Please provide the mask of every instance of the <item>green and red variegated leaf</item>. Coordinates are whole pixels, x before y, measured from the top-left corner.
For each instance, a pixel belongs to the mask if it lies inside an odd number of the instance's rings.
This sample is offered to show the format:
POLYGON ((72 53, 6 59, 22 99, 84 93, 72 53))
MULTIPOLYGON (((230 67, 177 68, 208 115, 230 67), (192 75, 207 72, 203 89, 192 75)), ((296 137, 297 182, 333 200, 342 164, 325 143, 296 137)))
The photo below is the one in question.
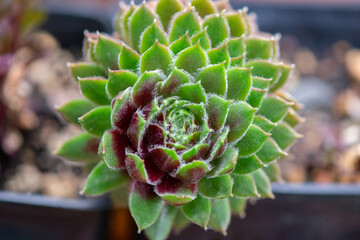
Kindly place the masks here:
POLYGON ((212 178, 204 178, 199 181, 198 186, 198 190, 201 195, 208 198, 227 198, 232 196, 232 192, 233 182, 229 174, 221 176, 212 178))

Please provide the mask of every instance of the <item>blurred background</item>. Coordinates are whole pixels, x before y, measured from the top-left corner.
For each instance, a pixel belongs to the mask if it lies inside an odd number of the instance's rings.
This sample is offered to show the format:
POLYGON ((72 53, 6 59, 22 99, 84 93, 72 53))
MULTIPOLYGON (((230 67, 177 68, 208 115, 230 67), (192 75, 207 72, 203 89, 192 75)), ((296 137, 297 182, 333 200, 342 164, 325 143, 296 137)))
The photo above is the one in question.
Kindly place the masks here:
MULTIPOLYGON (((77 84, 71 79, 66 66, 67 62, 78 61, 81 57, 81 49, 84 30, 106 32, 111 33, 113 16, 118 10, 118 0, 50 0, 44 1, 22 0, 0 0, 0 174, 0 189, 8 191, 24 193, 34 193, 63 198, 78 198, 78 191, 82 188, 86 175, 84 166, 71 164, 51 154, 62 142, 80 131, 79 128, 66 124, 54 110, 54 106, 63 104, 70 98, 74 98, 80 95, 77 84)), ((284 62, 297 64, 294 77, 287 87, 297 100, 305 106, 301 113, 307 120, 296 130, 306 136, 294 145, 288 158, 280 161, 284 181, 298 183, 313 182, 321 184, 339 183, 352 185, 360 183, 360 0, 354 0, 231 0, 233 8, 249 7, 249 12, 257 13, 257 19, 261 31, 273 33, 281 33, 280 48, 281 57, 284 62)), ((123 223, 123 228, 115 228, 111 231, 122 232, 131 223, 123 223)), ((121 221, 127 212, 111 215, 121 221)), ((357 223, 360 230, 360 218, 357 223)))

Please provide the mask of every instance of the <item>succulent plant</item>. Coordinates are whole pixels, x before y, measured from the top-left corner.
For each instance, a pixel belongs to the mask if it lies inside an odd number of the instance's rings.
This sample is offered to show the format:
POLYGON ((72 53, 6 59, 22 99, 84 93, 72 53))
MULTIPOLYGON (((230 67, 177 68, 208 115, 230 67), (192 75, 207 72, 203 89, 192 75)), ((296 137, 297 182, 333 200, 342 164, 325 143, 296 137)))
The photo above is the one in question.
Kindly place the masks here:
POLYGON ((273 197, 270 182, 280 179, 276 160, 287 155, 285 151, 300 135, 292 128, 303 120, 297 113, 300 105, 287 93, 280 89, 291 75, 294 66, 279 62, 278 37, 258 32, 252 17, 248 17, 246 8, 235 12, 225 1, 195 0, 187 4, 179 0, 162 0, 143 3, 137 6, 121 4, 115 23, 116 32, 112 35, 85 32, 84 49, 85 61, 69 64, 72 75, 79 83, 84 99, 73 100, 58 109, 68 121, 81 125, 85 132, 69 140, 56 153, 73 161, 98 162, 89 175, 82 194, 98 195, 121 188, 120 196, 128 196, 129 209, 140 231, 144 230, 149 239, 165 239, 172 228, 180 231, 189 221, 206 228, 210 228, 225 234, 232 213, 242 214, 248 198, 273 197), (131 189, 127 191, 126 183, 131 183, 131 189))

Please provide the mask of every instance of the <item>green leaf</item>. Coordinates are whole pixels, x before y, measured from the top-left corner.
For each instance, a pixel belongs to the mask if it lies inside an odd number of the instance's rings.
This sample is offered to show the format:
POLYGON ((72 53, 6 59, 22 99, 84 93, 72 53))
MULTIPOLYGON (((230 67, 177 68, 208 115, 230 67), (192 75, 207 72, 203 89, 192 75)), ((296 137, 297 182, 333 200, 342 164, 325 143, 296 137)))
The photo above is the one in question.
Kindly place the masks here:
POLYGON ((258 170, 252 173, 251 174, 255 182, 257 189, 258 192, 262 198, 274 198, 274 196, 272 192, 271 184, 269 179, 265 173, 262 169, 258 169, 258 170))
POLYGON ((260 150, 264 143, 268 138, 270 135, 255 125, 251 124, 250 128, 248 130, 244 136, 240 141, 236 143, 235 147, 239 150, 239 156, 242 157, 246 157, 251 155, 255 153, 260 150))
POLYGON ((283 121, 289 125, 289 126, 294 127, 301 123, 305 121, 305 119, 298 114, 293 108, 289 108, 287 113, 283 119, 283 121))
POLYGON ((172 72, 167 79, 160 84, 158 86, 158 94, 162 95, 166 95, 170 94, 174 92, 178 89, 178 87, 182 85, 190 82, 190 80, 187 74, 180 70, 176 68, 172 71, 172 72))
POLYGON ((261 149, 256 153, 257 156, 262 162, 266 164, 271 162, 275 160, 280 157, 283 157, 287 155, 285 151, 284 153, 272 138, 268 138, 265 142, 261 149))
POLYGON ((119 59, 119 64, 121 69, 126 70, 130 70, 134 72, 137 72, 140 57, 138 53, 132 49, 124 45, 120 54, 119 59))
POLYGON ((279 164, 276 162, 272 162, 274 163, 270 163, 267 167, 262 168, 265 173, 268 177, 271 182, 282 182, 283 180, 281 176, 281 172, 279 164))
POLYGON ((253 77, 252 79, 253 83, 253 87, 255 88, 264 89, 268 89, 270 85, 271 79, 268 79, 260 77, 253 77))
POLYGON ((195 160, 191 162, 184 165, 179 168, 176 174, 176 178, 181 180, 186 183, 193 183, 198 181, 202 178, 209 172, 209 168, 207 164, 204 162, 199 160, 195 160))
POLYGON ((270 88, 270 92, 274 92, 279 89, 286 83, 288 79, 292 77, 293 71, 295 67, 295 65, 290 65, 282 64, 280 68, 280 77, 276 80, 278 81, 272 81, 272 84, 270 88))
POLYGON ((244 34, 248 34, 249 32, 246 14, 246 11, 242 10, 234 12, 226 13, 225 16, 228 22, 230 30, 230 36, 233 37, 239 37, 243 35, 244 34))
POLYGON ((200 18, 197 13, 193 8, 188 8, 186 9, 178 15, 173 19, 170 25, 169 32, 169 38, 170 42, 173 42, 185 34, 186 32, 191 36, 195 33, 201 30, 200 19, 200 18))
POLYGON ((224 198, 231 197, 232 195, 232 187, 233 183, 231 178, 229 174, 221 176, 212 178, 202 178, 198 183, 198 190, 200 194, 206 197, 211 198, 224 198))
POLYGON ((200 196, 197 196, 197 198, 187 204, 182 206, 181 208, 184 214, 193 222, 206 229, 210 216, 211 208, 211 204, 210 199, 204 198, 200 196))
POLYGON ((156 220, 160 214, 163 207, 163 202, 160 197, 156 196, 154 192, 152 186, 144 183, 134 182, 132 191, 129 197, 129 208, 130 212, 134 219, 138 228, 139 234, 142 230, 151 226, 156 220))
POLYGON ((115 28, 117 32, 121 38, 122 39, 127 42, 131 42, 130 41, 128 34, 129 30, 128 29, 128 20, 133 13, 136 7, 135 8, 135 4, 131 3, 130 6, 129 6, 122 2, 120 2, 120 9, 118 14, 115 20, 115 28))
POLYGON ((179 88, 178 92, 175 94, 185 100, 187 100, 195 103, 199 103, 204 102, 206 101, 205 94, 205 93, 199 82, 195 84, 186 84, 179 88))
POLYGON ((253 67, 251 74, 254 76, 271 79, 271 83, 277 82, 277 81, 281 74, 281 63, 274 62, 267 60, 257 59, 259 60, 255 60, 249 61, 244 66, 248 68, 253 67))
POLYGON ((238 37, 236 38, 232 38, 227 42, 228 50, 230 57, 233 58, 242 56, 245 52, 245 47, 243 41, 243 37, 238 37))
POLYGON ((57 109, 65 119, 69 122, 79 124, 78 118, 88 112, 96 106, 88 100, 86 99, 74 99, 65 104, 57 109))
POLYGON ((227 73, 227 77, 228 89, 227 95, 228 99, 239 100, 244 101, 247 97, 250 91, 252 83, 251 76, 251 69, 242 68, 236 67, 232 67, 234 68, 229 69, 227 73))
POLYGON ((202 18, 210 14, 216 13, 217 10, 214 4, 211 0, 193 0, 192 2, 191 0, 191 5, 195 7, 196 10, 202 18))
POLYGON ((211 41, 212 47, 214 48, 220 45, 222 42, 230 37, 230 29, 227 21, 225 17, 221 14, 214 14, 206 17, 203 22, 203 28, 207 27, 207 31, 211 41))
POLYGON ((56 151, 56 155, 62 156, 63 157, 69 160, 76 161, 98 161, 99 159, 97 152, 100 140, 99 138, 84 132, 72 138, 66 142, 56 151))
POLYGON ((144 72, 135 84, 133 88, 132 97, 133 95, 133 101, 136 107, 144 106, 153 99, 153 91, 157 82, 159 82, 163 80, 161 76, 158 72, 144 72))
POLYGON ((284 123, 280 123, 276 126, 275 126, 272 132, 272 137, 280 148, 284 150, 285 149, 291 145, 295 140, 300 138, 303 136, 299 134, 296 131, 286 124, 284 123))
POLYGON ((134 50, 138 51, 139 49, 140 39, 141 35, 144 31, 147 28, 152 24, 153 24, 154 20, 156 17, 152 11, 147 7, 147 3, 146 5, 145 2, 134 11, 132 15, 129 19, 128 21, 129 27, 129 34, 131 42, 131 46, 134 50))
POLYGON ((145 229, 145 235, 151 240, 165 240, 168 236, 170 233, 173 222, 174 222, 177 211, 177 208, 168 204, 166 205, 165 205, 160 214, 154 223, 149 227, 145 229))
POLYGON ((254 37, 250 37, 245 39, 246 53, 246 57, 248 60, 255 59, 271 59, 274 57, 275 47, 276 47, 275 38, 254 37))
POLYGON ((232 173, 243 174, 251 173, 252 172, 256 170, 265 166, 265 164, 261 162, 259 158, 255 155, 251 155, 250 157, 246 158, 238 158, 237 161, 235 168, 232 173))
POLYGON ((171 70, 170 66, 171 68, 172 57, 170 52, 167 48, 167 47, 161 44, 156 40, 152 47, 145 52, 141 57, 140 64, 140 73, 144 73, 146 71, 158 70, 162 70, 167 76, 171 70))
POLYGON ((207 93, 214 93, 220 95, 224 95, 226 91, 227 87, 226 76, 225 63, 221 63, 219 64, 210 66, 205 68, 201 71, 196 79, 196 80, 201 82, 201 84, 204 88, 207 93))
POLYGON ((227 117, 226 124, 229 128, 230 130, 228 136, 228 142, 232 142, 236 141, 242 137, 243 137, 246 132, 249 128, 253 120, 256 110, 246 103, 244 102, 236 102, 230 105, 227 117))
POLYGON ((267 92, 267 90, 263 89, 255 88, 251 88, 250 94, 248 96, 246 100, 251 106, 255 108, 259 108, 261 106, 263 99, 267 92))
POLYGON ((187 48, 191 46, 192 44, 189 36, 187 32, 186 33, 186 34, 172 43, 169 48, 170 48, 174 55, 178 54, 178 53, 187 48))
POLYGON ((224 99, 217 96, 212 96, 208 98, 206 109, 207 112, 209 117, 210 123, 211 128, 215 131, 217 131, 221 128, 222 128, 225 122, 227 115, 229 107, 230 101, 224 99))
POLYGON ((234 181, 232 193, 236 196, 241 197, 259 197, 260 195, 258 194, 256 186, 254 181, 251 175, 247 174, 246 175, 232 174, 233 181, 234 181))
POLYGON ((176 235, 177 235, 190 224, 190 222, 186 216, 185 218, 185 216, 181 210, 178 210, 178 212, 176 216, 173 224, 173 228, 176 235))
POLYGON ((114 171, 109 169, 105 163, 101 161, 96 166, 90 173, 86 181, 84 188, 81 192, 81 194, 92 195, 100 195, 106 193, 115 189, 125 184, 129 180, 129 176, 127 175, 126 171, 114 171))
POLYGON ((110 104, 110 100, 106 92, 106 88, 107 80, 102 78, 79 78, 80 88, 83 95, 88 99, 99 105, 106 105, 110 104))
POLYGON ((205 28, 191 37, 191 40, 192 44, 195 44, 199 42, 200 40, 200 43, 201 47, 205 50, 209 49, 211 46, 211 44, 210 39, 207 33, 207 29, 205 28))
POLYGON ((230 62, 230 66, 235 67, 243 67, 245 63, 245 52, 244 54, 240 55, 242 56, 236 57, 231 58, 230 62))
POLYGON ((271 121, 264 117, 259 115, 256 115, 254 118, 252 123, 255 125, 256 125, 266 132, 269 133, 270 133, 272 129, 276 126, 276 123, 271 122, 271 121))
POLYGON ((134 85, 138 78, 136 74, 130 71, 123 70, 115 71, 110 70, 109 72, 109 76, 108 81, 106 86, 106 90, 109 96, 112 98, 116 97, 121 91, 123 91, 129 87, 131 87, 134 85))
POLYGON ((151 47, 157 40, 160 44, 168 46, 168 43, 167 38, 165 34, 161 28, 160 28, 156 22, 155 20, 154 23, 144 31, 141 37, 140 52, 143 53, 151 47))
POLYGON ((229 198, 229 200, 231 208, 231 212, 232 214, 236 214, 243 218, 244 216, 245 218, 245 210, 246 206, 247 198, 237 197, 231 197, 233 198, 229 198))
POLYGON ((211 213, 209 222, 209 226, 213 229, 223 234, 223 235, 227 235, 227 229, 230 223, 231 217, 231 210, 229 201, 228 197, 224 199, 213 199, 211 203, 212 208, 211 209, 211 213))
POLYGON ((123 45, 120 41, 116 39, 102 34, 98 34, 98 37, 97 42, 95 47, 96 57, 99 62, 106 68, 104 69, 119 69, 118 63, 119 55, 121 51, 123 45))
POLYGON ((258 114, 263 116, 273 122, 277 122, 283 118, 287 112, 287 111, 289 107, 289 103, 282 99, 278 97, 267 97, 265 98, 264 98, 260 108, 258 112, 258 114))
POLYGON ((110 122, 111 111, 110 106, 103 106, 95 108, 80 118, 79 117, 79 121, 82 127, 88 132, 97 136, 102 136, 105 130, 110 129, 111 127, 111 120, 110 122))
POLYGON ((102 67, 101 66, 94 63, 88 62, 78 62, 76 63, 68 63, 67 65, 70 69, 72 75, 75 80, 78 81, 78 78, 93 77, 106 77, 106 75, 102 67))
POLYGON ((211 64, 216 64, 220 63, 225 62, 225 68, 229 68, 228 67, 230 63, 230 57, 229 55, 227 43, 226 43, 222 45, 209 51, 208 52, 208 56, 211 64))
POLYGON ((159 16, 162 23, 165 29, 168 29, 168 26, 171 19, 175 13, 181 11, 183 7, 180 0, 159 0, 157 4, 156 11, 156 12, 159 16))
POLYGON ((180 69, 182 69, 192 74, 196 73, 200 68, 205 67, 207 63, 207 59, 205 51, 201 48, 200 43, 197 44, 184 50, 178 54, 178 56, 175 61, 175 66, 180 69))
POLYGON ((209 177, 220 176, 227 174, 229 174, 234 168, 236 164, 238 156, 238 151, 235 149, 228 147, 224 153, 219 157, 211 161, 212 169, 208 174, 209 177))

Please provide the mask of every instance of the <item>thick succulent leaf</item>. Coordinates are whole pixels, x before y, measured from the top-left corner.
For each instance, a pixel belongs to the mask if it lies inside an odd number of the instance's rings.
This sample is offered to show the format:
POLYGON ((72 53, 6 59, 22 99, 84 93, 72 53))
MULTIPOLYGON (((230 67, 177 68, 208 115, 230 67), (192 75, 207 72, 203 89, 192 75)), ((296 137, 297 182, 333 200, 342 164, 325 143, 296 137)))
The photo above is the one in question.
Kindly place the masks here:
POLYGON ((281 172, 279 164, 276 162, 272 162, 274 163, 271 163, 267 166, 263 168, 262 168, 265 173, 268 177, 271 182, 282 182, 283 180, 281 176, 281 172))
POLYGON ((305 121, 305 119, 298 114, 293 108, 289 108, 287 113, 283 119, 283 121, 289 125, 289 126, 294 127, 301 123, 305 121))
POLYGON ((229 128, 230 130, 227 138, 229 142, 233 142, 239 139, 244 136, 244 135, 249 128, 251 123, 252 123, 256 109, 252 108, 251 106, 244 102, 234 102, 236 103, 230 105, 227 117, 226 124, 229 128))
POLYGON ((160 28, 155 20, 153 24, 144 31, 141 37, 140 50, 141 53, 143 53, 153 46, 153 44, 157 41, 161 44, 167 46, 168 44, 167 37, 163 30, 160 28))
POLYGON ((176 235, 177 235, 183 230, 191 223, 187 217, 184 214, 181 210, 178 210, 178 212, 175 218, 173 225, 173 229, 176 235))
POLYGON ((158 70, 162 70, 166 75, 171 71, 171 67, 172 57, 170 52, 167 47, 161 44, 156 40, 152 47, 145 52, 141 57, 140 64, 140 73, 144 73, 146 71, 158 70))
POLYGON ((244 101, 247 97, 250 91, 252 83, 251 78, 251 69, 242 68, 238 67, 230 68, 227 72, 227 78, 228 90, 227 95, 228 99, 239 100, 244 101))
POLYGON ((226 13, 225 16, 228 22, 228 23, 230 30, 230 36, 233 37, 239 37, 243 35, 244 34, 248 34, 249 30, 248 29, 248 25, 246 16, 246 12, 242 11, 233 11, 235 12, 226 13))
POLYGON ((114 98, 112 102, 111 121, 112 125, 116 127, 125 131, 127 130, 133 114, 136 110, 136 109, 133 103, 132 98, 131 88, 129 88, 124 91, 120 93, 114 98))
POLYGON ((270 88, 270 92, 273 92, 281 88, 287 81, 292 75, 293 74, 293 70, 295 67, 295 65, 290 65, 282 64, 280 68, 280 72, 281 76, 275 81, 272 82, 272 86, 270 88))
POLYGON ((110 100, 106 92, 106 88, 107 80, 102 78, 79 78, 80 88, 82 93, 86 98, 99 105, 106 105, 110 104, 110 100))
POLYGON ((57 109, 64 118, 69 122, 79 124, 78 118, 85 114, 95 107, 93 103, 86 99, 74 99, 65 104, 58 108, 57 109))
POLYGON ((220 63, 220 64, 209 66, 203 69, 199 74, 196 79, 196 80, 201 82, 201 84, 207 93, 214 93, 220 95, 224 95, 227 89, 226 73, 225 64, 226 63, 220 63))
POLYGON ((268 89, 270 85, 271 79, 261 78, 263 77, 253 77, 252 79, 253 85, 251 85, 255 88, 264 89, 268 89))
POLYGON ((128 202, 130 191, 132 181, 128 181, 128 182, 118 187, 110 192, 110 197, 114 208, 127 208, 128 206, 128 202))
POLYGON ((175 61, 175 66, 180 69, 182 69, 192 74, 196 73, 199 69, 206 66, 207 62, 207 57, 205 52, 201 47, 199 41, 197 44, 193 46, 186 49, 179 53, 175 61))
POLYGON ((99 160, 99 158, 97 154, 97 150, 99 145, 100 140, 99 138, 92 135, 84 132, 72 138, 64 143, 56 152, 56 154, 65 158, 69 160, 76 161, 95 161, 99 160))
POLYGON ((149 152, 155 164, 161 171, 168 172, 172 171, 176 169, 180 166, 181 163, 179 158, 175 150, 162 147, 156 147, 152 149, 149 152))
POLYGON ((261 160, 255 155, 251 155, 250 157, 246 158, 238 158, 237 161, 235 168, 233 171, 233 173, 241 174, 245 174, 250 173, 256 170, 265 166, 265 164, 261 162, 261 160))
POLYGON ((134 11, 132 15, 129 19, 128 21, 129 27, 129 34, 131 41, 131 45, 134 50, 138 51, 139 49, 140 39, 141 35, 144 31, 147 28, 153 23, 155 18, 156 18, 154 13, 150 10, 144 2, 134 11))
POLYGON ((147 146, 149 150, 160 146, 165 146, 165 139, 167 134, 165 130, 160 127, 159 125, 155 124, 148 124, 147 129, 147 134, 146 132, 147 138, 147 146))
POLYGON ((175 16, 170 24, 169 34, 169 38, 170 42, 174 41, 185 34, 186 32, 191 36, 195 33, 201 30, 200 18, 196 11, 192 8, 189 7, 183 11, 175 16))
POLYGON ((235 147, 239 150, 239 157, 247 157, 255 153, 260 150, 263 145, 270 135, 271 134, 269 134, 265 132, 260 128, 255 125, 251 124, 250 128, 248 130, 244 136, 240 141, 236 143, 235 147))
POLYGON ((272 129, 276 126, 276 123, 271 122, 271 121, 264 117, 259 115, 256 115, 254 118, 252 123, 255 125, 256 125, 266 132, 269 133, 270 133, 272 129))
POLYGON ((145 229, 152 225, 156 220, 160 214, 163 207, 163 202, 160 197, 156 196, 151 185, 134 181, 131 192, 129 198, 129 206, 130 212, 134 219, 136 223, 138 228, 138 233, 145 229))
POLYGON ((203 19, 206 16, 217 12, 217 10, 215 4, 210 0, 193 0, 192 2, 191 0, 191 5, 195 7, 196 10, 203 19))
POLYGON ((217 96, 212 96, 208 98, 206 109, 207 113, 209 117, 210 123, 211 128, 215 131, 217 131, 222 128, 225 122, 227 115, 229 107, 230 101, 217 96))
POLYGON ((67 66, 69 67, 71 74, 76 81, 78 81, 78 78, 93 77, 106 77, 106 73, 105 72, 101 66, 91 62, 79 62, 75 63, 68 63, 67 66))
POLYGON ((190 162, 196 159, 200 159, 203 158, 209 148, 209 145, 205 143, 200 143, 190 148, 190 149, 183 153, 182 158, 182 160, 186 162, 190 162))
POLYGON ((246 102, 250 104, 251 106, 255 108, 259 108, 261 106, 263 99, 267 92, 267 90, 263 89, 255 88, 251 88, 250 94, 248 96, 246 100, 246 102))
POLYGON ((268 138, 265 142, 261 149, 256 153, 257 157, 264 163, 266 164, 271 162, 277 159, 277 158, 286 156, 287 154, 280 149, 280 148, 272 138, 268 138))
POLYGON ((181 207, 182 211, 193 223, 197 224, 205 229, 207 228, 207 225, 210 217, 211 207, 211 200, 206 198, 204 198, 199 195, 198 197, 189 203, 181 207))
POLYGON ((243 67, 245 63, 245 54, 244 52, 241 56, 237 57, 235 57, 231 58, 230 62, 230 66, 235 67, 243 67))
POLYGON ((229 55, 227 43, 224 44, 216 48, 212 49, 207 53, 211 64, 225 63, 224 65, 227 69, 230 63, 230 57, 229 55))
POLYGON ((225 127, 222 131, 217 133, 214 137, 214 140, 212 145, 208 154, 209 155, 209 159, 212 160, 223 154, 226 149, 227 145, 227 137, 229 132, 229 128, 227 127, 225 127))
POLYGON ((137 52, 130 48, 124 45, 120 54, 119 59, 119 63, 120 69, 126 70, 130 70, 136 72, 138 68, 138 65, 140 60, 140 56, 137 52))
POLYGON ((235 167, 237 161, 238 155, 238 151, 235 149, 228 147, 223 154, 219 157, 211 161, 212 169, 207 175, 207 176, 212 177, 226 175, 224 174, 229 174, 235 167))
POLYGON ((233 198, 229 198, 229 200, 231 208, 231 213, 234 214, 239 215, 241 217, 245 217, 245 210, 246 206, 247 198, 237 197, 231 197, 233 198))
POLYGON ((167 95, 172 93, 175 92, 178 87, 182 85, 190 82, 190 80, 187 74, 180 70, 176 68, 175 68, 169 76, 165 81, 158 85, 158 91, 157 89, 158 94, 163 95, 167 95))
POLYGON ((201 195, 208 198, 227 198, 232 196, 232 188, 233 182, 229 174, 221 176, 212 178, 203 178, 199 181, 198 186, 198 190, 201 195))
POLYGON ((195 160, 191 162, 184 165, 179 168, 176 174, 176 178, 180 179, 184 182, 189 183, 193 183, 197 182, 205 176, 209 171, 210 170, 208 166, 205 162, 199 160, 195 160))
POLYGON ((128 35, 129 30, 128 29, 128 20, 133 13, 136 8, 135 4, 131 3, 128 7, 125 3, 121 2, 120 3, 120 10, 115 20, 115 27, 117 32, 121 38, 127 42, 131 41, 130 40, 128 35))
POLYGON ((231 174, 232 177, 234 182, 232 192, 235 196, 242 197, 258 197, 260 196, 257 191, 257 187, 256 186, 253 178, 251 175, 247 174, 242 175, 238 174, 231 174))
POLYGON ((246 53, 247 51, 246 57, 248 60, 255 59, 270 59, 274 57, 274 50, 276 45, 275 40, 275 38, 254 37, 250 37, 245 39, 246 53))
POLYGON ((291 145, 296 139, 301 138, 301 135, 299 134, 292 128, 288 125, 284 123, 279 123, 272 131, 272 137, 280 148, 284 150, 285 149, 291 145))
POLYGON ((109 76, 108 81, 106 87, 106 91, 108 95, 112 98, 115 98, 120 92, 125 90, 129 87, 131 87, 134 85, 138 78, 136 74, 130 71, 122 70, 110 70, 109 72, 109 76))
POLYGON ((132 97, 133 95, 133 101, 136 107, 144 106, 153 99, 153 91, 157 82, 159 82, 163 80, 161 76, 158 72, 144 72, 135 84, 133 88, 132 97))
POLYGON ((177 12, 181 11, 183 7, 181 1, 179 0, 159 0, 156 7, 156 12, 160 19, 165 29, 168 29, 168 26, 171 19, 173 15, 177 12))
POLYGON ((88 132, 97 136, 102 136, 105 131, 106 130, 111 128, 111 123, 110 119, 111 115, 111 111, 110 106, 103 106, 95 108, 78 119, 82 127, 88 132))
POLYGON ((191 201, 196 198, 196 191, 195 193, 196 184, 187 184, 175 178, 173 178, 169 176, 165 176, 161 183, 156 186, 156 191, 159 196, 164 200, 169 203, 176 206, 180 206, 185 204, 191 201))
POLYGON ((116 171, 110 170, 104 162, 100 161, 90 173, 87 179, 84 187, 80 194, 93 195, 100 195, 106 193, 115 189, 123 185, 129 181, 129 177, 125 171, 116 171))
POLYGON ((205 50, 209 49, 211 46, 211 42, 209 37, 207 33, 207 28, 204 29, 197 33, 192 36, 191 39, 192 44, 196 44, 196 43, 200 42, 201 47, 205 50))
POLYGON ((263 99, 261 106, 257 114, 261 115, 265 117, 273 122, 277 122, 283 118, 287 112, 287 111, 289 107, 289 103, 282 99, 278 97, 267 97, 263 99))
POLYGON ((281 68, 282 64, 280 63, 274 62, 267 60, 263 60, 260 59, 256 60, 249 61, 244 65, 248 68, 253 67, 252 71, 252 75, 254 76, 272 79, 271 83, 277 82, 281 74, 281 68))
POLYGON ((199 103, 203 102, 203 104, 206 100, 205 93, 202 87, 201 86, 200 82, 199 82, 195 84, 187 84, 180 87, 176 94, 176 95, 185 100, 187 100, 195 103, 199 103))
POLYGON ((262 198, 274 198, 274 196, 272 192, 271 184, 269 179, 265 173, 262 169, 258 169, 258 170, 252 173, 251 174, 255 182, 257 189, 258 192, 262 198))
POLYGON ((135 148, 139 149, 141 142, 144 138, 145 130, 145 125, 146 123, 144 119, 138 112, 134 113, 131 119, 129 126, 127 130, 127 134, 131 143, 132 143, 135 148))
POLYGON ((101 63, 105 68, 106 69, 119 69, 118 63, 119 55, 122 49, 123 44, 118 40, 114 38, 105 35, 99 34, 98 37, 95 48, 96 55, 97 61, 101 63))
POLYGON ((227 43, 228 51, 231 58, 239 57, 243 55, 245 52, 245 47, 243 41, 243 37, 238 37, 236 38, 231 38, 227 43))
POLYGON ((174 54, 175 55, 182 51, 183 50, 191 46, 192 44, 191 40, 187 32, 186 34, 172 43, 169 48, 174 54))
POLYGON ((175 219, 177 212, 177 208, 168 204, 163 207, 163 208, 160 214, 154 223, 149 227, 145 229, 145 235, 151 240, 165 240, 168 236, 170 234, 171 228, 175 219))
POLYGON ((228 198, 224 198, 226 199, 213 199, 211 203, 211 213, 209 222, 209 226, 213 229, 223 234, 223 235, 227 235, 227 229, 230 223, 231 217, 231 212, 230 203, 228 198))
POLYGON ((126 134, 122 131, 117 129, 113 129, 105 132, 103 136, 99 148, 99 155, 101 158, 107 165, 111 169, 118 169, 125 168, 125 148, 129 146, 129 141, 126 134))
POLYGON ((211 44, 213 48, 218 46, 225 40, 229 38, 230 34, 230 29, 227 21, 223 14, 214 14, 206 17, 203 22, 203 28, 207 27, 207 31, 211 41, 211 44))

